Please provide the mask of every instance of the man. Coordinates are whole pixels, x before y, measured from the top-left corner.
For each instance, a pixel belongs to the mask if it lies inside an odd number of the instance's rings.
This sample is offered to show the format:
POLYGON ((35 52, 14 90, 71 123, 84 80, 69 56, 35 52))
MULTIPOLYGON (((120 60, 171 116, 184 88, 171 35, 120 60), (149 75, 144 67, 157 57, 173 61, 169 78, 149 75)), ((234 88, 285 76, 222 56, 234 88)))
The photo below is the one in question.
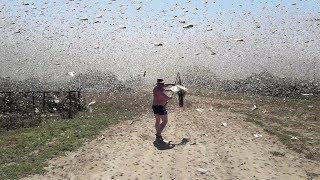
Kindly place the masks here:
POLYGON ((170 97, 164 93, 165 89, 165 87, 172 86, 176 85, 174 84, 165 84, 164 80, 162 79, 157 79, 157 84, 155 88, 153 90, 153 103, 152 107, 155 117, 156 120, 155 125, 156 134, 155 134, 157 139, 162 141, 163 139, 161 135, 162 132, 166 125, 168 120, 166 108, 165 107, 169 100, 172 99, 172 96, 170 97))

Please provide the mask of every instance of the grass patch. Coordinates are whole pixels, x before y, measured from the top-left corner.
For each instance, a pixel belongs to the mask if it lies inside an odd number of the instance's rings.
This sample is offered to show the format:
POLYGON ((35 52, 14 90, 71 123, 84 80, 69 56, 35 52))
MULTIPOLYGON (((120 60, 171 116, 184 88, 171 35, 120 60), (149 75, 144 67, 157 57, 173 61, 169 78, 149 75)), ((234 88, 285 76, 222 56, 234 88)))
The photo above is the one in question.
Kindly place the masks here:
MULTIPOLYGON (((44 166, 46 168, 48 160, 58 156, 64 155, 67 151, 73 151, 80 147, 85 142, 95 137, 103 130, 111 125, 123 120, 128 119, 140 114, 146 109, 141 105, 149 101, 144 96, 116 94, 112 94, 113 99, 108 98, 102 99, 100 95, 97 98, 97 94, 93 93, 87 97, 88 101, 99 99, 94 108, 93 113, 85 112, 81 112, 73 119, 68 120, 57 117, 52 117, 44 118, 41 124, 36 127, 24 128, 8 131, 2 131, 0 134, 0 145, 1 149, 0 158, 0 179, 18 179, 27 175, 40 174, 45 173, 44 166)), ((103 94, 105 96, 109 95, 103 94)))
POLYGON ((42 173, 44 172, 43 167, 47 166, 47 160, 62 154, 67 151, 73 151, 82 145, 82 143, 98 134, 101 130, 118 121, 121 117, 106 117, 97 115, 88 117, 81 113, 79 116, 71 120, 67 121, 59 119, 47 119, 41 126, 33 128, 21 129, 14 131, 2 132, 0 144, 1 148, 0 169, 0 179, 16 179, 23 176, 28 175, 42 173))

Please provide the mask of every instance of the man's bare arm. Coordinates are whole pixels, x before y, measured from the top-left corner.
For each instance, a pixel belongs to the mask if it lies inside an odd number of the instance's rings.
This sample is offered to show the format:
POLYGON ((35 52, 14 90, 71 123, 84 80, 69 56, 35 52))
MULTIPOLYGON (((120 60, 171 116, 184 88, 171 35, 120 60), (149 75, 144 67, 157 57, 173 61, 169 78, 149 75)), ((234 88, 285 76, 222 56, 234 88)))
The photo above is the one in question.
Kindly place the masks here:
POLYGON ((167 86, 173 86, 177 85, 173 83, 170 83, 166 84, 163 85, 167 86))

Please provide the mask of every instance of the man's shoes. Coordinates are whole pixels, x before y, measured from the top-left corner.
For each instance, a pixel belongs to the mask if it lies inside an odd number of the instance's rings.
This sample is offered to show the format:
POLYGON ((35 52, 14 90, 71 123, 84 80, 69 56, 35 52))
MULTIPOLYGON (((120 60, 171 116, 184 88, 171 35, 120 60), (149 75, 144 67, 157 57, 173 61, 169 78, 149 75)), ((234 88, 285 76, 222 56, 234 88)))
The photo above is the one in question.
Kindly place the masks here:
POLYGON ((156 139, 162 141, 163 141, 163 139, 161 135, 154 134, 156 135, 156 139))

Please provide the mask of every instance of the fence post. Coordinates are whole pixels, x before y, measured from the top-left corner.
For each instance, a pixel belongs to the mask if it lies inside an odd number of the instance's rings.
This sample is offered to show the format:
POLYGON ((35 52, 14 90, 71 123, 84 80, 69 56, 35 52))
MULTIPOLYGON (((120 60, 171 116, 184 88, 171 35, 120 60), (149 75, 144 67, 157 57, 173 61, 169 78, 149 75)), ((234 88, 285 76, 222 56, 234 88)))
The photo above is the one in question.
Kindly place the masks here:
POLYGON ((46 92, 43 92, 42 106, 42 111, 45 112, 45 107, 46 101, 45 100, 46 96, 46 92))
POLYGON ((33 111, 35 114, 35 107, 36 109, 35 102, 34 91, 33 93, 32 91, 32 99, 33 111))
POLYGON ((78 97, 77 99, 78 103, 78 111, 81 111, 80 98, 81 100, 81 92, 79 91, 77 91, 78 97))
POLYGON ((69 101, 69 105, 68 112, 69 118, 72 118, 72 111, 71 113, 72 106, 71 93, 71 91, 69 91, 68 94, 69 101))
POLYGON ((9 102, 8 101, 9 107, 9 113, 12 113, 13 111, 13 105, 12 92, 8 92, 9 96, 8 98, 9 102))

